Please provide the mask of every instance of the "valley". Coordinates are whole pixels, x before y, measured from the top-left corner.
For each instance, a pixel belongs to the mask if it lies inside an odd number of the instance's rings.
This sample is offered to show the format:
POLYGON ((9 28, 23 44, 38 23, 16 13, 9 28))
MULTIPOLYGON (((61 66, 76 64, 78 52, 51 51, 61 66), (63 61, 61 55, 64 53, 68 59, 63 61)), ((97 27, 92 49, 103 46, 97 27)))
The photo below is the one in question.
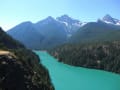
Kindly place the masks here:
POLYGON ((120 0, 92 0, 94 1, 86 0, 1 0, 0 11, 1 11, 0 18, 0 90, 120 90, 120 17, 119 8, 120 0))
POLYGON ((42 50, 47 51, 52 55, 59 59, 61 63, 62 62, 67 64, 76 66, 80 67, 84 67, 98 69, 112 72, 116 73, 120 73, 120 67, 119 69, 120 61, 119 55, 120 43, 120 26, 119 24, 120 20, 112 17, 108 14, 103 17, 104 18, 99 19, 95 22, 86 22, 86 23, 79 20, 75 19, 72 18, 67 15, 63 15, 59 17, 55 18, 48 16, 47 18, 37 22, 37 23, 28 22, 24 22, 18 25, 7 31, 7 33, 15 39, 19 41, 24 44, 24 46, 28 48, 28 49, 37 50, 42 50))
POLYGON ((39 57, 40 58, 42 63, 49 71, 53 85, 55 86, 55 90, 75 90, 73 89, 78 90, 119 90, 120 88, 120 84, 119 86, 120 80, 120 75, 119 75, 112 73, 107 72, 93 69, 89 69, 80 67, 76 67, 62 63, 58 62, 54 57, 50 55, 46 52, 38 51, 34 51, 39 57))

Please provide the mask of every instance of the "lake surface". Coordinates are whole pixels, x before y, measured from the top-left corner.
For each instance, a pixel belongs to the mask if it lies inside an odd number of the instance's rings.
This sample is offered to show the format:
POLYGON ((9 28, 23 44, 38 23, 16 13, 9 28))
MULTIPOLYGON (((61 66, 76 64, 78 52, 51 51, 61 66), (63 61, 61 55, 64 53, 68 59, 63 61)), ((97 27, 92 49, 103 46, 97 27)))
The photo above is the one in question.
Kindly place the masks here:
POLYGON ((55 90, 120 90, 120 75, 119 75, 112 73, 107 72, 98 70, 88 69, 80 67, 76 67, 68 65, 58 62, 57 61, 54 57, 51 56, 46 52, 35 51, 36 54, 39 55, 40 59, 41 59, 41 63, 49 70, 49 73, 52 80, 52 82, 55 88, 55 90))

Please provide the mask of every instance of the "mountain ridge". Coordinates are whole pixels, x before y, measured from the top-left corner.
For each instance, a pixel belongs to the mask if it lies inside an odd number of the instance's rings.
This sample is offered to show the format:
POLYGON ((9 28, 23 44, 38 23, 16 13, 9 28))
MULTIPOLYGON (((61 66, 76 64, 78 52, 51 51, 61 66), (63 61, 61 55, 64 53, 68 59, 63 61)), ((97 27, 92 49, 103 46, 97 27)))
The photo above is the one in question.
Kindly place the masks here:
MULTIPOLYGON (((23 43, 27 48, 30 48, 30 49, 43 49, 44 48, 45 49, 56 47, 56 46, 61 45, 67 42, 67 41, 69 41, 69 38, 70 38, 75 35, 75 33, 81 32, 81 30, 83 30, 82 28, 86 27, 87 28, 88 27, 88 24, 91 24, 90 26, 92 29, 94 26, 93 25, 95 25, 96 28, 93 29, 101 28, 102 31, 104 31, 105 28, 109 29, 110 30, 113 29, 113 30, 117 30, 117 28, 119 29, 120 25, 116 25, 117 22, 119 22, 119 20, 111 17, 110 15, 107 15, 103 17, 103 19, 100 19, 97 21, 96 22, 82 22, 76 19, 74 19, 70 17, 68 15, 63 15, 64 16, 58 17, 58 18, 53 18, 53 17, 49 16, 47 18, 37 22, 37 23, 33 23, 28 21, 27 22, 24 22, 9 30, 9 31, 7 31, 8 34, 11 35, 14 39, 19 40, 20 42, 23 43), (108 23, 108 20, 109 20, 109 22, 111 21, 111 20, 108 19, 112 19, 112 21, 114 20, 114 21, 116 21, 116 23, 113 23, 114 22, 108 23), (96 23, 97 25, 95 25, 94 23, 96 23), (99 25, 102 25, 99 27, 99 25), (93 25, 91 23, 93 23, 93 25)), ((89 30, 89 28, 88 29, 89 30)))
MULTIPOLYGON (((50 20, 62 21, 61 18, 69 18, 71 21, 80 22, 80 24, 84 23, 88 23, 92 21, 87 22, 83 22, 78 19, 75 19, 66 14, 63 14, 65 15, 61 15, 60 17, 53 18, 55 17, 50 16, 46 17, 46 18, 36 22, 37 23, 33 23, 34 24, 37 24, 38 23, 45 20, 52 19, 50 20)), ((111 15, 107 14, 104 16, 103 17, 103 18, 98 19, 107 23, 106 21, 110 20, 108 19, 113 19, 118 22, 120 22, 120 19, 113 18, 111 15)), ((29 21, 25 21, 21 23, 20 24, 25 23, 31 23, 33 22, 29 21)), ((14 25, 13 29, 15 27, 14 25)), ((119 23, 118 25, 120 25, 119 23)), ((67 21, 67 20, 66 19, 66 21, 67 21)), ((64 23, 64 22, 63 21, 63 23, 64 23)), ((16 24, 16 26, 17 26, 17 25, 16 24)), ((12 29, 12 28, 11 27, 11 29, 12 29)), ((9 28, 9 30, 10 30, 10 29, 9 28)), ((18 25, 19 25, 19 24, 18 24, 18 25)))

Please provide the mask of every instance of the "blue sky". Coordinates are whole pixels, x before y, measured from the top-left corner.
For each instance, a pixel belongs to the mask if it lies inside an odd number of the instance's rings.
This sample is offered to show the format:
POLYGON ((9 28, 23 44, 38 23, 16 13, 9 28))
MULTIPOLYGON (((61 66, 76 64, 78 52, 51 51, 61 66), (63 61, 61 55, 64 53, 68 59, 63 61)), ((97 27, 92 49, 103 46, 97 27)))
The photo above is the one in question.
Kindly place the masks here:
POLYGON ((64 14, 66 14, 73 18, 79 19, 80 20, 84 22, 95 21, 99 18, 102 18, 104 15, 109 14, 113 17, 120 19, 120 0, 1 0, 0 3, 0 26, 5 30, 7 30, 20 23, 26 21, 31 21, 34 23, 43 19, 49 16, 56 17, 60 16, 64 14))

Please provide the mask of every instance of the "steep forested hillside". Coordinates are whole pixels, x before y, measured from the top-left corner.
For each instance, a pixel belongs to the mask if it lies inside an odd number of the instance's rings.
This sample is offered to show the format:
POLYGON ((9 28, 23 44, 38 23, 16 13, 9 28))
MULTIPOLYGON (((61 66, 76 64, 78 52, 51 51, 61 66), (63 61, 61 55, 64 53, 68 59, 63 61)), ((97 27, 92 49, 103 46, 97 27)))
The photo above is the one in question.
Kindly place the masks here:
POLYGON ((2 29, 1 27, 0 30, 0 48, 6 47, 7 48, 15 49, 16 47, 16 49, 19 48, 24 48, 24 46, 17 41, 15 40, 13 40, 13 38, 6 34, 2 29))
POLYGON ((101 21, 97 21, 99 22, 94 22, 88 23, 82 27, 74 34, 73 35, 69 40, 69 42, 75 43, 79 43, 79 42, 83 43, 97 41, 106 41, 119 40, 120 36, 120 26, 113 25, 111 24, 107 24, 101 21))
POLYGON ((120 73, 120 41, 114 41, 112 42, 100 42, 96 43, 80 44, 67 44, 60 47, 55 48, 50 51, 51 54, 57 58, 58 58, 58 60, 64 63, 76 66, 78 66, 90 68, 99 69, 113 72, 118 73, 120 73))
POLYGON ((17 41, 14 40, 3 31, 0 28, 0 90, 54 90, 54 88, 52 84, 51 83, 48 71, 42 66, 38 57, 30 50, 25 49, 25 47, 17 41))

